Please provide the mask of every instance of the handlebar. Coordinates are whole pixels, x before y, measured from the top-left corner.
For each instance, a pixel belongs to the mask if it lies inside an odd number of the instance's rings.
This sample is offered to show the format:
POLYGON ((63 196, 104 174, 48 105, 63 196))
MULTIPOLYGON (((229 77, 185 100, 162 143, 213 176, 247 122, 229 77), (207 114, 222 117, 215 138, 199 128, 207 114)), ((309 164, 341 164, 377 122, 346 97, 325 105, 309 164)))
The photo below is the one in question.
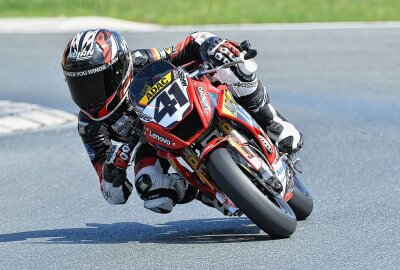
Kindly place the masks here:
POLYGON ((227 68, 243 63, 247 60, 254 59, 257 54, 257 50, 251 49, 249 49, 244 56, 244 60, 242 60, 226 63, 218 67, 210 69, 208 69, 210 66, 206 64, 198 69, 188 74, 190 78, 198 77, 206 74, 213 73, 219 70, 227 68))

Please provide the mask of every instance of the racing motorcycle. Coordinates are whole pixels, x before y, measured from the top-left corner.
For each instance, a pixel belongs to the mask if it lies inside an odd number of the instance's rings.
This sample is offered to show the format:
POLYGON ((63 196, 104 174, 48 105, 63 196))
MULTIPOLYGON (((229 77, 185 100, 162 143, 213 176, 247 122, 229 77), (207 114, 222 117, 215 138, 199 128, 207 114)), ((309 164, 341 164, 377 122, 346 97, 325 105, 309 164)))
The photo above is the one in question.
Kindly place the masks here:
POLYGON ((227 87, 223 84, 216 87, 211 84, 208 74, 248 61, 252 57, 246 54, 243 60, 226 64, 216 68, 205 65, 189 72, 186 67, 176 67, 169 62, 161 60, 145 66, 136 76, 129 89, 129 96, 134 106, 134 110, 144 126, 144 134, 146 141, 154 147, 160 157, 167 159, 174 168, 191 184, 211 200, 216 200, 228 216, 239 216, 244 214, 261 229, 273 238, 288 238, 294 233, 298 220, 306 219, 312 213, 313 201, 311 194, 297 176, 297 172, 301 172, 299 159, 293 161, 291 156, 279 152, 266 134, 253 118, 240 105, 236 103, 227 87))

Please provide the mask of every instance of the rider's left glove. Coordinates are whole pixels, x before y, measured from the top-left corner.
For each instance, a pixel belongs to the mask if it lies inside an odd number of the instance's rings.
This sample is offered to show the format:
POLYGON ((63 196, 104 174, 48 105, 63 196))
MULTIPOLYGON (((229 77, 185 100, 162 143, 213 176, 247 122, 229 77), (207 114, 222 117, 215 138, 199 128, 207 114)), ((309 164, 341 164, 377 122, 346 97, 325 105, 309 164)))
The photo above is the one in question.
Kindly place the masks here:
MULTIPOLYGON (((246 51, 244 51, 238 43, 215 36, 207 38, 201 45, 200 48, 201 57, 202 56, 206 62, 209 62, 215 67, 225 64, 242 60, 243 62, 246 51)), ((257 68, 256 64, 251 60, 245 65, 242 63, 230 68, 238 79, 238 80, 242 82, 252 82, 255 78, 255 72, 257 68), (250 61, 253 63, 249 65, 250 61)))
POLYGON ((134 70, 134 74, 136 74, 147 64, 151 61, 151 60, 148 54, 145 49, 140 49, 132 51, 131 50, 131 54, 133 59, 134 70))
POLYGON ((107 153, 107 157, 105 162, 103 166, 103 178, 101 182, 101 189, 103 197, 111 204, 122 204, 126 202, 131 194, 132 190, 132 185, 127 178, 126 174, 126 170, 128 166, 132 154, 133 148, 127 144, 113 145, 107 153))

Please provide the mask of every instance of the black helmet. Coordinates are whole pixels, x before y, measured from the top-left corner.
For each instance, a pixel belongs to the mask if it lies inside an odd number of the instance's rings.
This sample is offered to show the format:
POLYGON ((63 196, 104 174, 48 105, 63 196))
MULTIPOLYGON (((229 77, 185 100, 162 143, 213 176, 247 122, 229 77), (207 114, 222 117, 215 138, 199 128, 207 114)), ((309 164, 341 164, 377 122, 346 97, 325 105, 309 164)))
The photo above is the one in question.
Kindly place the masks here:
POLYGON ((119 33, 105 29, 98 29, 94 30, 86 30, 75 35, 70 41, 64 51, 62 62, 62 67, 72 98, 82 111, 92 119, 97 120, 103 120, 113 113, 124 101, 128 92, 127 89, 132 79, 133 62, 127 45, 124 39, 119 33))

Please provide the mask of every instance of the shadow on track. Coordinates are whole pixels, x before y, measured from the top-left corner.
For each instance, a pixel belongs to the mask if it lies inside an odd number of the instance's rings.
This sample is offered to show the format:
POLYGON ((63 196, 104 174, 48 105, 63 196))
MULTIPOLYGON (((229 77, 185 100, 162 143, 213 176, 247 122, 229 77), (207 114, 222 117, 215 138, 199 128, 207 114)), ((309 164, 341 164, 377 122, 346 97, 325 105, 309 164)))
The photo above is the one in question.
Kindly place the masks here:
POLYGON ((32 243, 73 244, 89 244, 122 243, 134 242, 145 243, 185 244, 223 243, 261 241, 272 240, 269 236, 261 232, 259 228, 246 218, 223 218, 221 219, 208 219, 188 220, 169 222, 163 224, 151 225, 134 222, 125 222, 109 224, 89 223, 83 228, 70 228, 20 232, 5 234, 0 234, 0 242, 13 242, 24 241, 30 239, 36 239, 39 241, 28 241, 25 243, 32 243))

